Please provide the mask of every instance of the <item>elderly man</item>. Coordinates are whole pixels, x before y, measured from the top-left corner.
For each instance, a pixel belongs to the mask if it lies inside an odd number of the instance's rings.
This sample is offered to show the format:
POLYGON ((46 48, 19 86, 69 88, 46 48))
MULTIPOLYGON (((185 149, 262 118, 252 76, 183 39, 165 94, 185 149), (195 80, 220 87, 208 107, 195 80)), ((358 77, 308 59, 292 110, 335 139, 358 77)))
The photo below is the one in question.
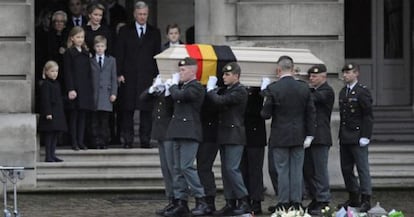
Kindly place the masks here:
POLYGON ((119 87, 119 113, 121 121, 120 132, 121 142, 125 148, 131 148, 133 143, 134 133, 134 113, 135 109, 140 110, 139 131, 140 144, 142 148, 149 148, 152 124, 151 116, 152 108, 151 102, 143 102, 139 97, 142 92, 151 86, 153 79, 158 75, 158 68, 156 62, 153 57, 160 52, 161 46, 161 37, 159 29, 152 26, 147 23, 149 10, 148 6, 145 2, 139 1, 135 5, 134 13, 135 22, 123 27, 120 31, 115 51, 117 63, 119 87))
POLYGON ((278 81, 270 84, 266 89, 266 93, 265 100, 261 114, 263 118, 268 119, 272 118, 271 129, 269 143, 269 152, 272 152, 276 169, 278 174, 278 188, 279 202, 276 206, 276 209, 288 208, 292 206, 296 209, 300 209, 302 198, 302 185, 304 154, 304 148, 309 147, 313 139, 315 122, 315 108, 313 103, 308 85, 303 81, 297 80, 293 77, 293 71, 294 67, 292 58, 287 56, 283 56, 278 59, 277 65, 276 74, 279 79, 278 81))
POLYGON ((203 102, 205 93, 204 88, 196 79, 197 63, 193 58, 185 58, 179 62, 179 74, 174 74, 171 82, 167 81, 166 86, 170 93, 174 104, 174 109, 172 117, 168 127, 166 137, 172 140, 174 147, 173 151, 174 155, 174 175, 173 186, 174 196, 177 202, 173 208, 165 212, 163 216, 187 216, 190 212, 187 204, 189 190, 196 200, 196 207, 190 211, 193 216, 200 216, 205 215, 211 212, 205 200, 205 193, 200 181, 197 171, 193 166, 196 156, 199 144, 202 140, 202 130, 200 116, 201 107, 203 102))
POLYGON ((332 144, 331 130, 330 125, 331 115, 335 97, 333 89, 327 82, 327 74, 326 66, 322 64, 313 66, 308 70, 310 90, 316 109, 316 128, 315 137, 310 147, 305 150, 304 171, 304 180, 307 191, 312 200, 308 207, 308 212, 313 215, 320 215, 322 208, 329 205, 330 199, 328 164, 329 149, 332 144))
POLYGON ((371 207, 370 200, 372 192, 371 181, 368 158, 368 146, 372 132, 373 124, 372 101, 371 94, 367 87, 358 82, 359 70, 359 66, 353 63, 348 63, 342 69, 345 85, 340 92, 339 96, 340 118, 340 127, 339 131, 341 168, 346 188, 349 193, 349 200, 337 206, 339 207, 345 207, 349 206, 361 208, 361 212, 367 212, 371 207), (358 172, 359 184, 354 172, 355 165, 358 172), (361 195, 361 200, 358 199, 361 195))

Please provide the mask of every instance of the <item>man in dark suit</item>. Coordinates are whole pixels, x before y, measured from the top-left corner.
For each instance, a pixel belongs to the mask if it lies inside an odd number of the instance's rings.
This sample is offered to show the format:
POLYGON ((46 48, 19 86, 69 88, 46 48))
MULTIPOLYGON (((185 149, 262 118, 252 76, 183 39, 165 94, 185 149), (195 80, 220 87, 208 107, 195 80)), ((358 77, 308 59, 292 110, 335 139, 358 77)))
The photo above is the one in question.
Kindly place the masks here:
POLYGON ((326 66, 322 64, 311 67, 308 71, 311 94, 316 108, 316 126, 315 137, 310 147, 305 149, 304 170, 304 182, 309 195, 312 200, 308 207, 308 212, 312 215, 321 215, 321 209, 322 209, 329 205, 331 197, 329 188, 328 159, 330 146, 332 145, 331 129, 330 126, 331 115, 335 98, 334 92, 331 86, 327 82, 326 66))
POLYGON ((349 193, 349 200, 337 207, 344 207, 351 206, 356 207, 360 206, 362 212, 369 210, 371 206, 370 201, 372 192, 371 181, 368 158, 368 146, 372 132, 373 124, 372 101, 371 95, 369 89, 358 82, 359 70, 359 66, 350 62, 342 68, 343 76, 346 85, 340 92, 339 96, 340 118, 340 127, 339 132, 341 168, 346 188, 349 193), (358 173, 359 183, 354 173, 354 166, 356 166, 358 173), (361 194, 361 200, 358 199, 361 194))
MULTIPOLYGON (((69 16, 67 22, 67 27, 69 31, 75 26, 85 27, 86 26, 88 21, 86 17, 82 15, 83 9, 82 1, 80 0, 69 0, 69 6, 68 4, 69 10, 69 16)), ((93 48, 88 48, 91 49, 93 48)))
POLYGON ((132 146, 134 135, 134 109, 140 110, 139 133, 141 148, 150 148, 151 122, 151 118, 152 106, 151 102, 143 102, 139 97, 142 92, 151 86, 153 79, 158 75, 158 70, 156 62, 153 57, 160 52, 161 38, 159 29, 147 24, 148 14, 149 9, 147 4, 139 0, 135 5, 134 14, 135 22, 123 27, 120 31, 116 49, 116 55, 118 74, 118 81, 120 82, 119 95, 119 111, 121 118, 121 128, 120 130, 121 142, 126 149, 132 146))
POLYGON ((219 146, 221 161, 221 167, 224 192, 224 196, 226 200, 226 205, 221 209, 213 213, 217 216, 240 215, 250 212, 250 208, 248 192, 244 184, 241 172, 239 167, 244 147, 246 144, 244 118, 247 101, 247 92, 245 87, 239 82, 241 71, 240 66, 235 62, 230 62, 224 66, 222 70, 223 74, 223 81, 225 86, 217 92, 212 90, 218 80, 215 78, 212 86, 211 82, 212 78, 210 78, 207 87, 207 97, 219 108, 217 132, 217 143, 219 146), (238 205, 235 204, 238 199, 238 205))
POLYGON ((244 182, 249 193, 252 210, 256 214, 262 214, 261 203, 264 200, 263 173, 264 156, 266 143, 266 134, 265 121, 260 114, 263 104, 263 98, 260 94, 261 91, 259 87, 247 87, 248 97, 245 115, 246 143, 241 162, 240 167, 243 177, 244 182))
POLYGON ((292 206, 296 209, 301 208, 302 194, 302 187, 304 152, 304 148, 309 147, 313 139, 315 123, 315 108, 313 103, 308 85, 303 81, 297 80, 293 77, 293 68, 294 70, 293 60, 287 56, 283 56, 278 59, 276 73, 279 80, 271 84, 267 88, 267 93, 261 114, 266 119, 272 118, 270 139, 269 140, 269 151, 273 152, 274 161, 278 176, 278 196, 279 202, 276 206, 276 210, 292 206))
POLYGON ((179 62, 179 74, 173 75, 172 82, 166 82, 166 88, 170 91, 172 100, 174 101, 174 111, 168 127, 166 138, 173 140, 174 150, 174 180, 173 186, 174 196, 177 201, 174 208, 165 212, 163 216, 168 216, 172 217, 179 216, 186 216, 190 214, 187 203, 189 190, 196 200, 196 207, 190 211, 193 216, 200 216, 205 215, 211 212, 205 200, 205 194, 196 170, 193 166, 196 156, 199 144, 202 140, 202 130, 200 117, 200 113, 205 94, 203 86, 196 80, 197 66, 196 60, 187 57, 179 62))

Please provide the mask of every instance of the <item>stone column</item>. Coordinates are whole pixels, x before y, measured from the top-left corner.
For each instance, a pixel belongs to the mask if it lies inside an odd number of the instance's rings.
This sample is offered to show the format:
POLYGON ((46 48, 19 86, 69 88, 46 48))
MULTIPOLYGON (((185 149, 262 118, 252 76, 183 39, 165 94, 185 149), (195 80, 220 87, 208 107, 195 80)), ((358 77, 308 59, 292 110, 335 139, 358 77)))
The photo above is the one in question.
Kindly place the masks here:
POLYGON ((228 36, 232 36, 236 35, 236 0, 225 0, 221 1, 213 0, 205 0, 201 1, 195 1, 195 39, 196 43, 217 44, 225 44, 228 40, 228 36))

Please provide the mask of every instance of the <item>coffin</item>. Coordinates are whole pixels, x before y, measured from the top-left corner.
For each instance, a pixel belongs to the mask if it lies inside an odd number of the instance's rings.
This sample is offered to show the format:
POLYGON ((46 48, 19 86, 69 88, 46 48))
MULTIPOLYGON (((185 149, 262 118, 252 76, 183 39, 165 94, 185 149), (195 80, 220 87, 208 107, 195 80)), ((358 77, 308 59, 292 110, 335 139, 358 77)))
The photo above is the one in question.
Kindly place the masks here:
POLYGON ((178 61, 186 57, 191 57, 197 60, 198 64, 198 75, 197 79, 200 80, 202 84, 206 84, 207 80, 210 75, 216 75, 219 79, 219 86, 221 77, 221 68, 227 63, 233 61, 237 61, 241 68, 241 83, 250 86, 260 86, 262 77, 268 77, 272 80, 277 80, 275 72, 276 66, 276 62, 280 56, 287 55, 293 59, 295 67, 295 75, 299 77, 306 76, 308 70, 312 65, 319 64, 324 64, 321 60, 311 53, 310 50, 303 49, 270 48, 248 47, 239 47, 219 46, 200 44, 194 45, 181 45, 173 46, 165 50, 161 53, 155 56, 160 74, 163 80, 170 78, 172 73, 178 72, 178 61))

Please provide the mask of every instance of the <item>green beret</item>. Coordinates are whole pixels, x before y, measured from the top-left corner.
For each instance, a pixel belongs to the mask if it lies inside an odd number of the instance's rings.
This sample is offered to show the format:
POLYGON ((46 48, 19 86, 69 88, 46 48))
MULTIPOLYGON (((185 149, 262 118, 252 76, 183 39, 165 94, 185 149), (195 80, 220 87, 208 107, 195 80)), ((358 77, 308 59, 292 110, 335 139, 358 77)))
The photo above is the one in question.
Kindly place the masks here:
POLYGON ((316 65, 315 65, 310 68, 309 67, 308 74, 317 74, 325 72, 327 72, 326 66, 323 64, 318 64, 316 65))
POLYGON ((188 66, 197 65, 197 61, 195 59, 188 57, 185 58, 179 61, 178 65, 179 67, 182 66, 188 66))
POLYGON ((223 73, 227 73, 229 72, 235 74, 239 74, 241 73, 241 69, 239 65, 235 62, 231 62, 227 64, 223 67, 222 71, 223 73))

